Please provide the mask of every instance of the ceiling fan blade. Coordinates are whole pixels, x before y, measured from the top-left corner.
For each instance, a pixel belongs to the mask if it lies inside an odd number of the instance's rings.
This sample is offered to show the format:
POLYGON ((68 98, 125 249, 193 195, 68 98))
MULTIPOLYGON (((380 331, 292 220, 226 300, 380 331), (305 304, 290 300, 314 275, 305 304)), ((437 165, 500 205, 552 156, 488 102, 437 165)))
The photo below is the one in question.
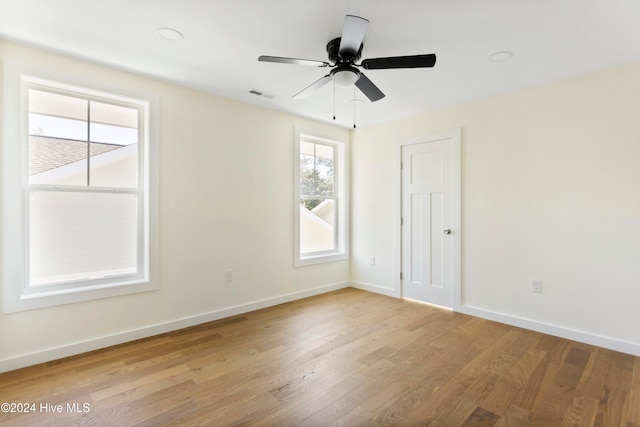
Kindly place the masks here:
POLYGON ((281 63, 299 65, 321 67, 326 67, 330 65, 329 63, 321 61, 303 59, 280 57, 262 55, 257 60, 264 62, 281 63))
POLYGON ((305 98, 326 84, 332 79, 331 75, 325 75, 325 76, 316 81, 304 89, 293 97, 293 99, 301 99, 305 98))
POLYGON ((385 97, 385 94, 370 80, 361 72, 359 79, 355 82, 355 86, 361 91, 368 97, 370 101, 374 102, 379 100, 385 97))
POLYGON ((425 54, 423 55, 404 56, 367 59, 362 61, 361 66, 366 69, 383 69, 406 68, 412 68, 433 67, 436 62, 436 54, 425 54))
POLYGON ((352 15, 346 15, 339 49, 339 53, 343 58, 348 57, 354 58, 359 50, 362 43, 370 21, 360 17, 352 15))

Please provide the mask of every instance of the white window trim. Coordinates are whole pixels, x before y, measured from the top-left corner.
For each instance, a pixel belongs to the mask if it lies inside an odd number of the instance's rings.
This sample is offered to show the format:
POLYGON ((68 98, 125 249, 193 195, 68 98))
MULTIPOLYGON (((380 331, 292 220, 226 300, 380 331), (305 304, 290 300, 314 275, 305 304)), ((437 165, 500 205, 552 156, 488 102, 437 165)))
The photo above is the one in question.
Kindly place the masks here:
POLYGON ((349 185, 349 169, 348 144, 343 138, 295 127, 294 171, 294 266, 298 267, 322 263, 349 260, 349 199, 348 195, 349 185), (336 184, 337 220, 337 246, 336 250, 305 255, 300 255, 300 145, 301 139, 315 140, 321 143, 327 143, 335 146, 337 155, 336 165, 334 169, 336 184))
POLYGON ((10 61, 4 61, 3 140, 3 312, 8 313, 155 290, 159 289, 159 217, 158 184, 159 146, 158 141, 159 119, 159 99, 157 95, 145 94, 119 87, 108 87, 102 82, 61 75, 54 70, 47 70, 10 61), (115 283, 97 283, 92 286, 62 289, 44 289, 40 292, 26 291, 26 280, 25 267, 27 260, 25 237, 26 219, 24 192, 26 187, 25 176, 27 150, 23 142, 27 136, 26 101, 22 88, 23 76, 38 76, 35 81, 50 84, 62 89, 92 88, 85 91, 90 95, 114 97, 123 100, 144 100, 147 113, 145 151, 149 154, 144 156, 144 170, 146 175, 143 179, 146 186, 144 205, 147 215, 144 248, 148 262, 142 278, 115 283))

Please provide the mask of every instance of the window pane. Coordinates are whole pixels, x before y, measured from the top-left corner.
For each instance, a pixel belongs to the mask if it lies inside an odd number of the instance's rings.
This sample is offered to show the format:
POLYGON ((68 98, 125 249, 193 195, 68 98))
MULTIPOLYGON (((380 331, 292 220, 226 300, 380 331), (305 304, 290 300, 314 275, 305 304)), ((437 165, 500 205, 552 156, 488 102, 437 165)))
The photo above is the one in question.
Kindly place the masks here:
POLYGON ((88 146, 87 142, 51 137, 29 135, 29 184, 71 185, 87 186, 87 164, 88 146))
POLYGON ((334 195, 334 150, 332 146, 321 144, 302 142, 300 154, 300 192, 301 196, 328 196, 330 197, 334 195))
POLYGON ((335 235, 335 220, 336 208, 334 199, 306 199, 300 201, 300 250, 301 254, 333 250, 336 248, 335 235))
POLYGON ((91 132, 90 181, 90 186, 101 187, 113 187, 136 188, 138 183, 138 109, 99 102, 90 101, 91 132))
POLYGON ((66 281, 101 278, 105 276, 136 273, 138 240, 137 197, 131 194, 97 193, 45 191, 30 191, 30 227, 29 231, 30 263, 30 286, 41 286, 66 281))
POLYGON ((29 101, 28 127, 29 131, 29 182, 33 184, 86 185, 87 181, 86 160, 88 155, 87 132, 88 102, 84 99, 33 89, 29 89, 28 95, 29 101))
POLYGON ((91 130, 91 141, 119 145, 127 145, 138 142, 138 109, 94 101, 90 101, 90 108, 91 130))
POLYGON ((42 91, 34 89, 29 89, 28 95, 29 99, 29 134, 43 136, 86 141, 87 137, 88 102, 84 99, 42 91))
POLYGON ((137 188, 138 184, 138 143, 124 146, 91 143, 90 174, 90 182, 92 187, 106 187, 137 188))

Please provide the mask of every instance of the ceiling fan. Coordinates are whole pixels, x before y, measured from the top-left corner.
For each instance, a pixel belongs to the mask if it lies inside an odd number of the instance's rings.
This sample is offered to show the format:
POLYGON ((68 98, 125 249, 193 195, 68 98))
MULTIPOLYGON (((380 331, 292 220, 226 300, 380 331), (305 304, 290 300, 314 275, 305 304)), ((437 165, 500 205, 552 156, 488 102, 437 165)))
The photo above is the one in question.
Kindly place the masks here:
POLYGON ((436 60, 436 54, 430 54, 376 58, 363 60, 360 64, 355 62, 360 59, 363 47, 363 40, 369 24, 369 20, 353 15, 346 15, 342 35, 332 40, 327 44, 328 57, 330 62, 302 59, 260 55, 258 61, 311 66, 325 68, 331 68, 330 72, 304 89, 292 98, 299 99, 306 97, 332 80, 338 85, 349 86, 353 84, 366 95, 372 103, 381 99, 386 95, 356 67, 360 67, 367 70, 386 69, 434 67, 436 60))

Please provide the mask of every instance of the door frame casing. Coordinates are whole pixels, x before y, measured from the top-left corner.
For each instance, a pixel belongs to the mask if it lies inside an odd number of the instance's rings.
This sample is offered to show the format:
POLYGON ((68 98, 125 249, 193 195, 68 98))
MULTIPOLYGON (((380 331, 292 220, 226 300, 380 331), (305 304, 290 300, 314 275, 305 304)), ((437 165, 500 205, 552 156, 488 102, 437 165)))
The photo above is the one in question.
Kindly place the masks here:
POLYGON ((450 236, 452 240, 452 253, 453 263, 452 282, 453 302, 452 307, 454 311, 461 311, 462 306, 461 245, 462 230, 461 223, 461 142, 462 129, 458 128, 437 132, 432 132, 417 136, 398 139, 395 147, 394 166, 394 198, 393 205, 394 233, 394 252, 395 256, 394 265, 394 296, 403 297, 401 276, 402 266, 402 226, 401 222, 402 214, 402 148, 409 145, 447 140, 451 140, 452 146, 451 160, 452 182, 452 192, 451 196, 452 208, 452 228, 453 232, 450 236))

